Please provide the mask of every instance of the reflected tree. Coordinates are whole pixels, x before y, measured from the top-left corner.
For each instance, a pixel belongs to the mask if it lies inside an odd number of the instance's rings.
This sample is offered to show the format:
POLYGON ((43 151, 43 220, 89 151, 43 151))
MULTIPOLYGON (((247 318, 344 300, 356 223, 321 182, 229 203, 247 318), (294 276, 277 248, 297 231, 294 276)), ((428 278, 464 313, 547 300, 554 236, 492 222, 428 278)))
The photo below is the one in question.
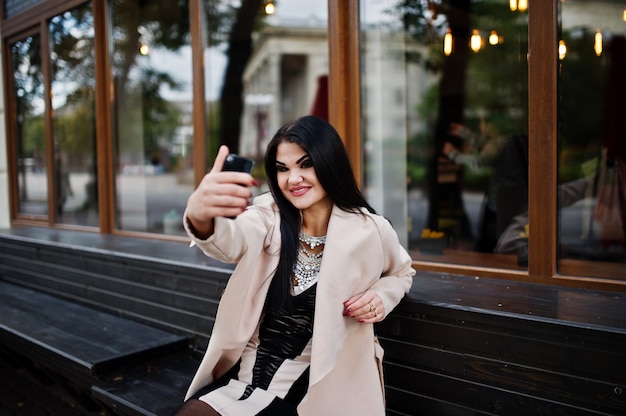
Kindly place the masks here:
POLYGON ((228 61, 223 86, 220 97, 220 143, 228 145, 231 152, 239 153, 240 124, 244 106, 243 97, 243 74, 253 50, 252 34, 259 21, 264 0, 243 0, 237 10, 229 32, 227 55, 228 61))
MULTIPOLYGON (((252 33, 259 23, 261 14, 263 0, 243 0, 237 4, 223 0, 205 0, 205 12, 208 37, 207 41, 210 46, 226 44, 227 64, 220 96, 219 143, 228 145, 234 153, 238 151, 240 130, 240 119, 243 112, 243 73, 252 53, 252 33)), ((188 2, 161 2, 146 0, 115 0, 113 9, 114 23, 113 35, 115 51, 112 57, 114 76, 118 87, 124 89, 129 85, 129 77, 138 57, 137 50, 142 41, 147 39, 152 47, 162 47, 174 51, 178 50, 182 45, 189 44, 189 9, 188 2)), ((160 102, 159 88, 154 84, 144 91, 150 98, 149 114, 155 114, 153 106, 159 107, 161 111, 167 107, 160 102)), ((151 72, 152 80, 167 83, 170 87, 175 88, 175 81, 164 74, 158 74, 152 67, 151 72)))
POLYGON ((140 52, 140 46, 147 46, 152 50, 162 49, 177 52, 181 47, 190 44, 189 19, 189 6, 187 1, 173 2, 162 2, 146 0, 117 0, 112 2, 111 13, 113 20, 112 35, 114 47, 111 56, 113 76, 117 91, 118 119, 116 123, 124 123, 123 117, 130 117, 131 124, 141 124, 136 126, 126 125, 126 134, 139 133, 143 139, 140 148, 133 148, 131 141, 123 141, 127 150, 142 151, 144 158, 156 163, 160 163, 161 149, 173 143, 175 130, 180 123, 180 110, 162 95, 163 89, 177 90, 182 85, 168 72, 157 70, 140 52), (132 103, 139 98, 140 103, 138 107, 132 103), (128 113, 136 113, 134 118, 128 113))
POLYGON ((16 119, 14 126, 16 141, 16 153, 15 157, 17 161, 18 176, 22 178, 19 188, 19 199, 22 201, 26 200, 28 193, 25 177, 27 169, 25 159, 29 157, 34 158, 36 163, 39 167, 43 165, 44 156, 43 152, 44 148, 43 98, 43 76, 41 68, 41 44, 39 36, 32 36, 11 45, 11 57, 16 119))
POLYGON ((143 111, 144 141, 147 151, 152 152, 148 155, 154 163, 162 162, 158 153, 158 149, 163 147, 171 141, 168 139, 173 137, 176 130, 179 125, 181 113, 174 104, 164 99, 160 93, 161 88, 166 85, 173 89, 177 88, 178 84, 169 74, 154 70, 153 68, 143 68, 141 79, 142 80, 141 91, 143 111))
POLYGON ((53 107, 54 134, 55 147, 74 156, 74 164, 89 164, 93 165, 95 142, 95 63, 93 55, 94 35, 94 25, 91 7, 87 4, 54 17, 48 22, 48 30, 50 50, 50 68, 53 99, 64 99, 53 107), (59 96, 55 96, 57 91, 59 96))
POLYGON ((428 165, 428 178, 429 206, 428 227, 438 229, 442 215, 441 202, 457 207, 454 220, 462 223, 461 234, 471 238, 468 221, 464 212, 459 183, 449 184, 440 184, 437 178, 441 163, 447 160, 441 157, 443 144, 447 141, 455 142, 459 140, 448 133, 450 123, 477 124, 480 115, 489 114, 489 120, 501 134, 525 133, 527 128, 527 23, 525 13, 511 13, 507 3, 491 0, 443 0, 437 1, 401 0, 388 12, 398 15, 403 24, 404 30, 414 42, 424 46, 407 55, 406 59, 411 62, 420 63, 439 77, 437 100, 430 98, 426 101, 437 104, 437 112, 428 112, 433 119, 428 121, 433 127, 428 148, 433 148, 428 165), (470 38, 473 28, 488 32, 495 29, 504 41, 492 47, 483 47, 478 54, 469 49, 470 38), (447 28, 454 37, 454 50, 448 57, 442 53, 443 38, 447 28))

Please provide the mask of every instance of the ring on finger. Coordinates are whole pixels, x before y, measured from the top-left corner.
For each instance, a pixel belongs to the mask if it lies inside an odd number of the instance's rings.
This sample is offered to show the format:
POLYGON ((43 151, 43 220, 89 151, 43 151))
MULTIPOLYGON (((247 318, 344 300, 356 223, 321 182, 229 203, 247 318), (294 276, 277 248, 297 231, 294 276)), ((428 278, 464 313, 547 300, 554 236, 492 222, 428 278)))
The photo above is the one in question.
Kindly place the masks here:
POLYGON ((377 308, 371 301, 369 304, 370 308, 369 310, 370 312, 374 312, 376 313, 377 308))

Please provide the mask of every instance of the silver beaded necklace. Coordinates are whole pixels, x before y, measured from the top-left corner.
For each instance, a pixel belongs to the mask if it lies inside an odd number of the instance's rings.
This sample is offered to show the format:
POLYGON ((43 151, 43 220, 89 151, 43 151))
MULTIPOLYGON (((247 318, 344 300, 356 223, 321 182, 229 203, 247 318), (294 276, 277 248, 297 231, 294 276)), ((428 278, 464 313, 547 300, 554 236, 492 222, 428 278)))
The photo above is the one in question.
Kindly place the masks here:
POLYGON ((304 246, 299 246, 296 262, 293 269, 294 279, 294 286, 298 286, 300 290, 304 290, 316 281, 320 270, 323 253, 323 250, 315 254, 307 250, 304 246))
MULTIPOLYGON (((323 253, 323 249, 318 253, 311 253, 303 244, 299 244, 296 261, 293 268, 294 280, 294 286, 298 286, 300 290, 304 290, 316 281, 320 270, 323 253)), ((326 240, 326 236, 320 237, 313 237, 300 232, 299 236, 299 240, 307 245, 312 249, 318 246, 325 244, 326 240)))
POLYGON ((320 246, 326 243, 326 236, 317 237, 308 235, 301 231, 300 230, 298 237, 300 241, 305 243, 309 245, 311 250, 318 246, 320 246))

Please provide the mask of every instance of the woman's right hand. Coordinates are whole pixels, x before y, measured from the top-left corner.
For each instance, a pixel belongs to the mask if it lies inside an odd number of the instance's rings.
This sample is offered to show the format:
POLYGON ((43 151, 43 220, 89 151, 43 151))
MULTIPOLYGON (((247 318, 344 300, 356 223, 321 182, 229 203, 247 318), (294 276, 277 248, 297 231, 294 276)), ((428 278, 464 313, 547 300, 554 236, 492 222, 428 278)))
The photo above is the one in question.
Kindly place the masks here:
POLYGON ((222 145, 219 150, 212 169, 205 175, 199 185, 190 196, 187 201, 186 216, 196 236, 202 239, 208 238, 213 232, 214 218, 220 216, 234 218, 245 210, 252 195, 249 187, 259 185, 249 173, 226 171, 222 171, 223 164, 229 152, 229 147, 222 145))

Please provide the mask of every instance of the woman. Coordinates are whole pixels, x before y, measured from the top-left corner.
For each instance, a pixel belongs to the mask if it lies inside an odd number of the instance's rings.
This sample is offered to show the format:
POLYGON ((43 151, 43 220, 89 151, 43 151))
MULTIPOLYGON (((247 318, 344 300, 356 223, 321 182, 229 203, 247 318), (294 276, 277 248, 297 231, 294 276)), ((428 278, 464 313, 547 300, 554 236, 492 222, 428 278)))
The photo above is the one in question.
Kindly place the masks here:
POLYGON ((247 187, 258 185, 248 173, 220 171, 229 149, 221 147, 213 167, 189 198, 185 218, 185 227, 192 240, 208 255, 224 262, 238 263, 222 296, 208 347, 178 415, 318 415, 351 414, 385 415, 384 388, 381 369, 382 351, 374 335, 373 324, 382 320, 398 303, 411 286, 413 273, 410 257, 400 245, 395 232, 387 220, 375 214, 358 189, 342 141, 333 127, 321 118, 305 116, 280 128, 269 144, 265 156, 265 166, 270 193, 255 198, 252 206, 247 206, 251 193, 247 187))

